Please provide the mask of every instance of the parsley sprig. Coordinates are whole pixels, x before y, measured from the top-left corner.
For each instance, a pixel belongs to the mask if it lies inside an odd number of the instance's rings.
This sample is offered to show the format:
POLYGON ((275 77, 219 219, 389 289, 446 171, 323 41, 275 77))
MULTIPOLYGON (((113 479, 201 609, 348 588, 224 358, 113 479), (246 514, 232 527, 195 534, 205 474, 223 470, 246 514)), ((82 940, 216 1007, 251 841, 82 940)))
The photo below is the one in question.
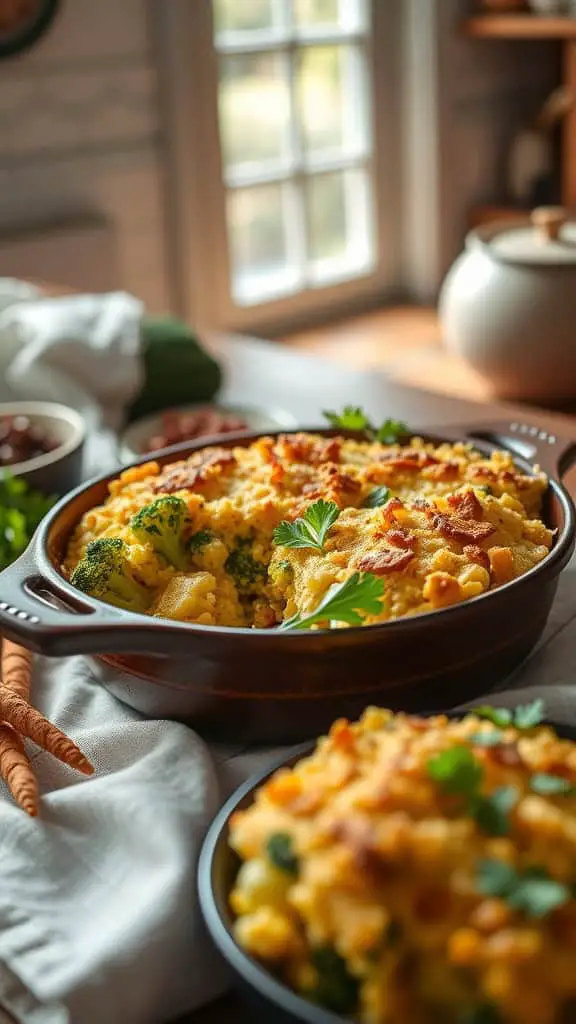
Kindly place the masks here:
POLYGON ((362 507, 372 509, 380 507, 386 504, 389 500, 391 496, 390 489, 384 486, 379 486, 370 491, 362 503, 362 507))
POLYGON ((542 917, 566 903, 573 897, 569 887, 552 879, 544 868, 533 866, 520 873, 512 866, 502 861, 487 858, 479 863, 477 877, 478 890, 484 895, 498 897, 505 900, 512 908, 521 912, 530 917, 542 917))
POLYGON ((489 835, 500 837, 509 833, 509 814, 518 799, 519 793, 515 786, 505 786, 497 788, 492 794, 485 796, 480 791, 484 773, 482 766, 468 747, 457 746, 442 752, 429 760, 427 766, 428 775, 448 794, 462 797, 464 811, 474 818, 480 828, 489 835))
POLYGON ((576 785, 561 776, 545 773, 537 773, 531 776, 529 785, 532 791, 540 795, 562 795, 567 796, 576 795, 576 785))
POLYGON ((333 427, 349 431, 356 431, 365 434, 369 440, 377 441, 383 444, 393 444, 402 436, 409 432, 407 425, 401 421, 391 418, 386 419, 380 427, 375 427, 361 407, 345 406, 341 413, 325 410, 323 415, 333 427))
POLYGON ((476 716, 490 721, 495 725, 501 728, 513 726, 520 730, 527 730, 535 727, 543 721, 545 710, 545 705, 543 699, 537 699, 527 705, 520 705, 513 709, 493 707, 489 705, 482 705, 471 710, 476 716))
POLYGON ((273 540, 275 544, 290 548, 311 548, 322 552, 329 531, 336 521, 341 511, 335 502, 328 502, 320 499, 308 506, 303 516, 291 522, 284 520, 273 530, 273 540))
POLYGON ((384 581, 371 574, 355 573, 342 583, 335 584, 328 589, 314 611, 301 617, 298 613, 282 623, 279 628, 283 630, 306 629, 317 623, 325 621, 344 623, 354 626, 363 624, 365 615, 378 615, 381 611, 381 601, 384 594, 384 581))

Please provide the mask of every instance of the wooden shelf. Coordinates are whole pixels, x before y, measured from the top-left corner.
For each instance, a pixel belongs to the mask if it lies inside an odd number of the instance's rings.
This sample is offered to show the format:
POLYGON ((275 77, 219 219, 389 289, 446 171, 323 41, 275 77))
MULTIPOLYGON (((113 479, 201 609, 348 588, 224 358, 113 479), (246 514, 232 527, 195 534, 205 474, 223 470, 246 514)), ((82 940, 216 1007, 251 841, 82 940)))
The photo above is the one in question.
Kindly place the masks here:
POLYGON ((464 20, 462 27, 465 35, 476 38, 511 39, 519 40, 556 39, 563 40, 572 39, 576 40, 576 17, 548 17, 526 14, 502 14, 500 15, 481 15, 464 20))

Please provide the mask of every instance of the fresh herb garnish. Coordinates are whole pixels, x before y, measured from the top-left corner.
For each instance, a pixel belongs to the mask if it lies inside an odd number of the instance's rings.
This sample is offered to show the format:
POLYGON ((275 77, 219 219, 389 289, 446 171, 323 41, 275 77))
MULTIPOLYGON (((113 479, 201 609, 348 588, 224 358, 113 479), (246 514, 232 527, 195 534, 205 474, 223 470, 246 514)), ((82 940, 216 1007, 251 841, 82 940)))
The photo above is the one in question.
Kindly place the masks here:
POLYGON ((365 432, 374 431, 368 418, 361 407, 345 406, 341 413, 329 411, 323 411, 323 415, 326 419, 333 427, 351 431, 365 432))
POLYGON ((534 792, 540 795, 574 795, 576 792, 576 786, 565 778, 551 774, 543 773, 537 773, 531 776, 529 785, 534 792))
POLYGON ((277 832, 271 835, 266 844, 266 851, 269 858, 273 865, 280 870, 286 873, 294 876, 298 876, 299 864, 298 859, 293 849, 292 838, 288 833, 277 832))
POLYGON ((503 743, 504 739, 503 733, 499 730, 495 729, 495 730, 476 733, 470 736, 470 741, 473 745, 485 747, 490 747, 499 745, 503 743))
POLYGON ((489 796, 477 798, 473 805, 473 816, 480 827, 485 833, 494 836, 503 836, 508 834, 510 825, 508 815, 518 800, 519 792, 515 786, 504 786, 497 789, 489 796))
POLYGON ((435 756, 428 761, 427 769, 429 777, 440 784, 446 793, 457 794, 468 797, 475 795, 482 780, 482 767, 468 748, 463 746, 456 746, 435 756))
POLYGON ((545 714, 545 702, 540 698, 526 705, 521 705, 517 706, 514 712, 514 724, 518 729, 525 730, 533 728, 542 722, 545 714))
POLYGON ((521 730, 530 729, 538 725, 544 720, 545 706, 543 699, 538 699, 526 705, 520 705, 512 710, 505 708, 497 708, 486 704, 472 709, 473 713, 478 717, 489 720, 498 727, 505 728, 512 725, 521 730))
POLYGON ((512 786, 500 787, 486 797, 480 791, 483 775, 483 768, 468 747, 457 746, 443 752, 430 759, 427 766, 428 775, 448 794, 462 797, 464 810, 475 820, 480 828, 489 835, 498 836, 506 835, 509 831, 509 822, 508 815, 518 798, 518 790, 512 786))
POLYGON ((530 917, 540 918, 571 900, 571 892, 569 887, 550 878, 546 870, 539 867, 531 867, 520 873, 515 868, 499 860, 487 859, 479 862, 477 878, 479 891, 484 895, 498 897, 505 900, 512 908, 521 912, 530 917))
POLYGON ((12 476, 9 472, 4 472, 0 477, 0 570, 4 569, 19 557, 27 547, 37 527, 54 503, 55 497, 47 497, 31 489, 24 479, 12 476))
POLYGON ((390 489, 384 486, 380 486, 371 490, 362 503, 362 508, 377 508, 386 504, 389 500, 391 496, 390 489))
POLYGON ((330 411, 324 411, 323 415, 333 427, 348 431, 355 431, 363 433, 372 441, 377 441, 383 444, 393 444, 402 436, 409 432, 406 423, 390 418, 386 419, 380 427, 375 427, 360 407, 345 406, 341 414, 330 411))
POLYGON ((339 1014, 346 1015, 353 1013, 358 1004, 359 983, 349 972, 345 962, 332 947, 327 946, 312 950, 311 961, 317 973, 316 986, 306 991, 307 997, 318 1004, 339 1014))
POLYGON ((341 511, 335 502, 328 502, 320 499, 308 506, 303 517, 298 518, 292 522, 283 521, 273 530, 273 540, 275 544, 291 548, 311 548, 322 551, 328 532, 336 521, 341 511))
POLYGON ((401 421, 396 419, 388 418, 383 423, 377 430, 376 439, 379 442, 386 445, 393 444, 403 435, 408 434, 408 427, 401 421))
POLYGON ((306 629, 317 622, 330 621, 345 623, 354 626, 362 624, 366 615, 378 615, 382 610, 381 601, 384 594, 384 581, 371 574, 355 573, 342 583, 335 584, 328 589, 314 611, 302 617, 296 614, 281 624, 280 629, 306 629))

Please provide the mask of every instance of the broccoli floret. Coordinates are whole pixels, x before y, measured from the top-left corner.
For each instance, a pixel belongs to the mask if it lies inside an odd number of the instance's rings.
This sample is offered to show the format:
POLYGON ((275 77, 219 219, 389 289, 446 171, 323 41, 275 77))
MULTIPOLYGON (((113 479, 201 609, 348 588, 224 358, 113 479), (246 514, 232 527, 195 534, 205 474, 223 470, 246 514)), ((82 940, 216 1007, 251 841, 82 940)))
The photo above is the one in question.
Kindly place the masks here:
POLYGON ((225 563, 225 569, 233 579, 238 590, 242 593, 253 593, 258 581, 267 579, 267 566, 255 559, 249 550, 251 542, 250 537, 237 540, 237 547, 230 552, 225 563))
POLYGON ((133 577, 130 569, 127 546, 121 538, 102 538, 89 543, 85 556, 75 568, 71 576, 71 583, 85 593, 114 605, 136 612, 146 612, 150 602, 150 595, 147 589, 133 577))
POLYGON ((189 548, 191 552, 196 553, 200 551, 214 539, 214 535, 208 530, 200 530, 192 535, 189 540, 189 548))
POLYGON ((180 570, 184 570, 190 566, 190 557, 184 533, 190 522, 187 505, 182 499, 167 494, 141 509, 132 519, 130 523, 133 532, 139 541, 151 544, 157 554, 161 556, 171 565, 180 570))

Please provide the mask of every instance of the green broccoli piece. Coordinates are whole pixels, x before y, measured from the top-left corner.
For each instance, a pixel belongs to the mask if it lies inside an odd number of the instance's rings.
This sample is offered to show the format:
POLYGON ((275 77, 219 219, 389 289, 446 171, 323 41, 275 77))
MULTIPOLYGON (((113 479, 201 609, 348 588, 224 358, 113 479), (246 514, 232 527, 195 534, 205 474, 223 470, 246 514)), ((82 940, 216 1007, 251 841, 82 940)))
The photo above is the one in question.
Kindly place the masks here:
POLYGON ((237 547, 230 552, 225 563, 225 569, 233 579, 239 592, 246 594, 253 593, 258 581, 267 579, 267 566, 256 560, 250 552, 251 538, 237 538, 237 547))
POLYGON ((190 555, 184 533, 191 523, 186 503, 180 498, 170 495, 166 495, 145 506, 131 519, 130 526, 138 541, 151 544, 157 554, 163 557, 168 564, 180 570, 184 570, 190 566, 190 555))
POLYGON ((199 530, 190 537, 189 542, 189 548, 191 552, 198 553, 214 539, 214 536, 210 530, 199 530))
POLYGON ((137 612, 146 612, 150 602, 150 592, 133 577, 130 568, 127 546, 121 538, 102 538, 89 543, 85 556, 75 568, 71 576, 71 583, 85 593, 122 608, 137 612))

